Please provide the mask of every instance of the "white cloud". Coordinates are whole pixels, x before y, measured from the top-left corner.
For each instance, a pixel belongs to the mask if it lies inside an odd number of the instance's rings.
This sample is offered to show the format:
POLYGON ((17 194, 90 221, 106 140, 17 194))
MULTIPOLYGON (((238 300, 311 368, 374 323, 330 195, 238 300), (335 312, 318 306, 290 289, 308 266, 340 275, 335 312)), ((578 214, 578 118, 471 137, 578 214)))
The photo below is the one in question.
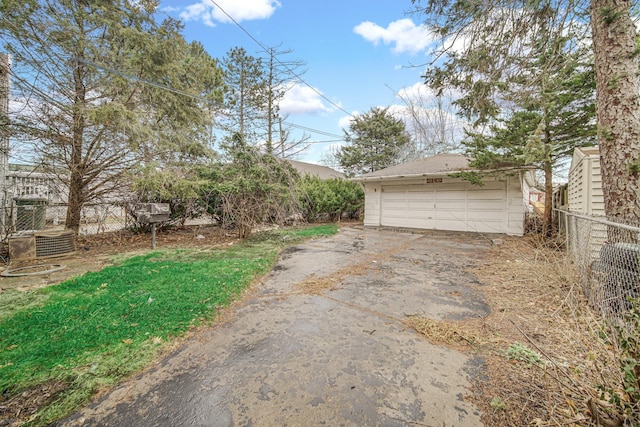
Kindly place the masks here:
POLYGON ((310 87, 297 84, 292 84, 286 92, 284 97, 279 103, 280 111, 286 114, 322 113, 332 111, 323 102, 323 100, 320 94, 310 87))
POLYGON ((200 2, 186 6, 180 14, 180 18, 186 21, 195 20, 200 20, 206 25, 213 27, 217 23, 227 23, 232 21, 222 10, 226 11, 236 22, 269 18, 281 4, 278 0, 217 0, 216 3, 220 5, 220 9, 209 0, 200 0, 200 2))
POLYGON ((170 13, 179 12, 181 9, 177 7, 171 6, 161 6, 160 9, 160 11, 166 13, 170 13))
POLYGON ((461 93, 454 89, 445 89, 439 98, 434 90, 432 89, 423 82, 418 82, 411 86, 403 88, 397 91, 396 98, 404 104, 410 104, 420 106, 424 108, 439 108, 447 110, 455 110, 452 103, 457 99, 461 97, 461 93))
POLYGON ((398 53, 406 53, 415 54, 425 49, 433 41, 433 37, 425 26, 416 26, 411 19, 405 18, 390 23, 386 29, 370 21, 363 22, 354 27, 354 32, 375 45, 377 45, 381 42, 386 45, 393 44, 393 52, 398 53))
POLYGON ((338 123, 341 128, 347 130, 349 129, 352 120, 360 114, 359 112, 355 111, 350 115, 348 116, 344 116, 340 118, 338 123))
POLYGON ((435 96, 434 92, 425 84, 421 82, 417 82, 412 86, 403 88, 398 91, 397 97, 402 99, 413 100, 411 101, 425 99, 435 96))

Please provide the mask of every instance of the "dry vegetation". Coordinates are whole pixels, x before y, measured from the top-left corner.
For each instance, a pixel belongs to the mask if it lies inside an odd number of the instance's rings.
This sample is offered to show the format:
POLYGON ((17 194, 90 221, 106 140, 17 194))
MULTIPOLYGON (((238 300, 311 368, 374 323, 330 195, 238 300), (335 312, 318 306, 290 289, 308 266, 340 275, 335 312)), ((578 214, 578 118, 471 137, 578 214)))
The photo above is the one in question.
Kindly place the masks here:
MULTIPOLYGON (((485 367, 469 396, 482 411, 485 426, 613 426, 620 425, 606 417, 607 403, 600 400, 599 385, 619 390, 622 381, 614 349, 604 338, 603 323, 587 305, 572 269, 563 252, 532 237, 505 239, 503 244, 494 246, 482 262, 472 272, 482 284, 477 287, 485 296, 493 311, 487 317, 460 321, 439 321, 415 317, 408 318, 407 323, 434 343, 448 346, 483 359, 485 367)), ((94 262, 123 251, 149 250, 150 241, 147 235, 122 233, 117 235, 94 236, 79 241, 77 257, 87 269, 87 258, 94 262)), ((225 246, 237 241, 236 234, 216 227, 172 229, 158 234, 159 248, 193 246, 225 246)), ((311 276, 299 286, 301 292, 320 293, 335 288, 343 276, 365 274, 365 262, 343 269, 328 277, 318 278, 311 276)), ((627 425, 637 425, 628 419, 627 425)))
MULTIPOLYGON (((517 239, 508 239, 491 250, 484 262, 472 271, 483 284, 478 287, 485 295, 492 309, 491 314, 483 318, 460 321, 436 321, 413 317, 407 322, 434 342, 482 357, 487 369, 475 384, 471 399, 482 409, 485 425, 499 426, 556 426, 621 425, 607 417, 608 403, 601 401, 598 387, 603 385, 618 390, 622 382, 613 347, 605 341, 601 321, 587 305, 564 253, 531 237, 517 239)), ((633 425, 635 421, 627 420, 627 424, 633 425)))

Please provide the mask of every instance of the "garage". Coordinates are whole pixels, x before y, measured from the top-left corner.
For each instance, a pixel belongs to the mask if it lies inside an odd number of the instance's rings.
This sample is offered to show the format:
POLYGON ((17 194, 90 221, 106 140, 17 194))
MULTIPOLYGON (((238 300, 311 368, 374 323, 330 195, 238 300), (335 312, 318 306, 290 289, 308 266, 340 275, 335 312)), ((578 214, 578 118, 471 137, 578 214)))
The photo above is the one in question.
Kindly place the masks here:
POLYGON ((524 219, 528 197, 525 193, 524 174, 529 172, 520 170, 484 171, 483 186, 476 185, 458 176, 460 172, 470 172, 467 159, 463 156, 455 154, 441 154, 435 156, 395 166, 358 177, 353 179, 362 183, 365 190, 365 225, 417 229, 443 230, 516 235, 522 235, 524 230, 524 219))

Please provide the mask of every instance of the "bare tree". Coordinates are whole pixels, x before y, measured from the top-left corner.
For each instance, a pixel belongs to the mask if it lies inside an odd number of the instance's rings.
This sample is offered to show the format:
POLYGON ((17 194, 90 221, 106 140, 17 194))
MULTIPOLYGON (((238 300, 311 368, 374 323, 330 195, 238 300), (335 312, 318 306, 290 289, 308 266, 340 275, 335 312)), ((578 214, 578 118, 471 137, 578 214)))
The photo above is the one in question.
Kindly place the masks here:
POLYGON ((456 115, 452 106, 453 98, 449 92, 440 94, 428 93, 425 86, 425 90, 412 91, 406 90, 395 92, 404 105, 403 110, 399 112, 406 124, 406 131, 411 134, 414 145, 413 154, 414 158, 421 158, 445 152, 453 152, 461 149, 461 140, 464 135, 464 123, 456 115))
POLYGON ((266 49, 267 60, 263 62, 267 64, 265 72, 266 80, 266 139, 265 144, 267 153, 285 157, 285 153, 289 153, 287 157, 298 150, 301 143, 309 138, 304 137, 297 141, 290 141, 288 129, 283 128, 283 122, 287 118, 282 116, 280 109, 280 103, 287 92, 294 86, 294 82, 299 79, 306 72, 301 68, 306 65, 304 61, 293 59, 285 59, 285 57, 293 52, 292 50, 280 50, 276 47, 266 49))

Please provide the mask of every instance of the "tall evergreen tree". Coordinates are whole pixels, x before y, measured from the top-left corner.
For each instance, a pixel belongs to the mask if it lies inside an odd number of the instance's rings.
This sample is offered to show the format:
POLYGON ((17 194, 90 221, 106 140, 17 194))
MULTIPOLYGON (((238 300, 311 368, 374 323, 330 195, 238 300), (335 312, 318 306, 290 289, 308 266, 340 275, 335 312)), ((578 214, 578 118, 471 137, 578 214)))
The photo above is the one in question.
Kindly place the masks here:
POLYGON ((354 117, 351 121, 349 131, 344 130, 346 144, 336 154, 337 159, 347 176, 352 176, 375 171, 400 163, 403 159, 406 149, 410 144, 410 136, 406 133, 404 122, 390 114, 387 108, 372 108, 369 112, 354 117))
MULTIPOLYGON (((522 73, 505 82, 497 82, 503 86, 496 92, 509 106, 510 112, 504 109, 483 132, 469 132, 469 138, 464 141, 469 155, 474 159, 470 165, 482 168, 494 168, 504 166, 535 165, 544 171, 546 200, 551 202, 553 193, 553 170, 559 161, 569 158, 576 146, 595 145, 595 117, 593 69, 586 54, 580 51, 563 51, 564 38, 559 38, 555 43, 531 46, 529 58, 519 58, 517 64, 522 73), (528 79, 527 73, 537 75, 538 79, 528 79)), ((544 222, 545 232, 550 232, 552 225, 552 203, 545 203, 544 222)))
POLYGON ((638 77, 638 61, 637 30, 630 11, 634 2, 628 0, 590 0, 590 12, 595 65, 595 73, 597 98, 598 144, 600 148, 604 201, 607 215, 640 225, 640 83, 638 77))
POLYGON ((263 121, 267 113, 268 97, 267 82, 263 65, 261 58, 254 57, 248 54, 245 49, 236 47, 229 51, 223 61, 224 81, 226 87, 225 98, 224 128, 228 133, 228 139, 233 140, 239 138, 246 144, 255 145, 265 135, 261 131, 263 121))
POLYGON ((180 34, 181 26, 178 21, 168 20, 159 25, 154 19, 158 2, 150 0, 131 1, 121 0, 90 2, 71 0, 14 1, 6 0, 0 4, 0 31, 5 49, 14 56, 14 83, 25 103, 21 116, 13 118, 15 136, 32 142, 38 160, 47 168, 59 174, 68 187, 67 227, 75 230, 79 228, 82 207, 88 202, 113 194, 121 187, 123 178, 131 166, 155 158, 161 152, 172 150, 190 155, 203 153, 207 140, 190 138, 203 136, 208 125, 201 103, 183 93, 206 94, 213 101, 218 93, 215 89, 219 84, 217 67, 194 45, 188 46, 180 34), (143 82, 150 81, 178 89, 171 93, 143 82), (187 129, 191 132, 188 138, 175 138, 187 129))
MULTIPOLYGON (((591 20, 596 90, 596 113, 599 145, 601 154, 606 214, 634 222, 640 222, 639 188, 638 177, 640 169, 640 108, 638 85, 638 63, 635 42, 636 31, 631 16, 631 1, 602 0, 578 1, 551 0, 528 2, 509 0, 494 2, 479 2, 471 0, 440 1, 436 0, 412 0, 418 10, 439 37, 444 62, 427 73, 427 81, 436 87, 455 86, 464 94, 457 106, 478 124, 486 124, 499 116, 508 103, 497 94, 508 81, 523 70, 514 58, 526 58, 531 52, 531 41, 547 41, 551 45, 568 37, 566 41, 573 49, 582 44, 588 45, 584 16, 589 15, 591 20)), ((548 56, 546 69, 553 74, 522 74, 522 77, 542 88, 558 70, 556 58, 548 56)), ((544 108, 539 110, 547 120, 554 120, 544 108)))

